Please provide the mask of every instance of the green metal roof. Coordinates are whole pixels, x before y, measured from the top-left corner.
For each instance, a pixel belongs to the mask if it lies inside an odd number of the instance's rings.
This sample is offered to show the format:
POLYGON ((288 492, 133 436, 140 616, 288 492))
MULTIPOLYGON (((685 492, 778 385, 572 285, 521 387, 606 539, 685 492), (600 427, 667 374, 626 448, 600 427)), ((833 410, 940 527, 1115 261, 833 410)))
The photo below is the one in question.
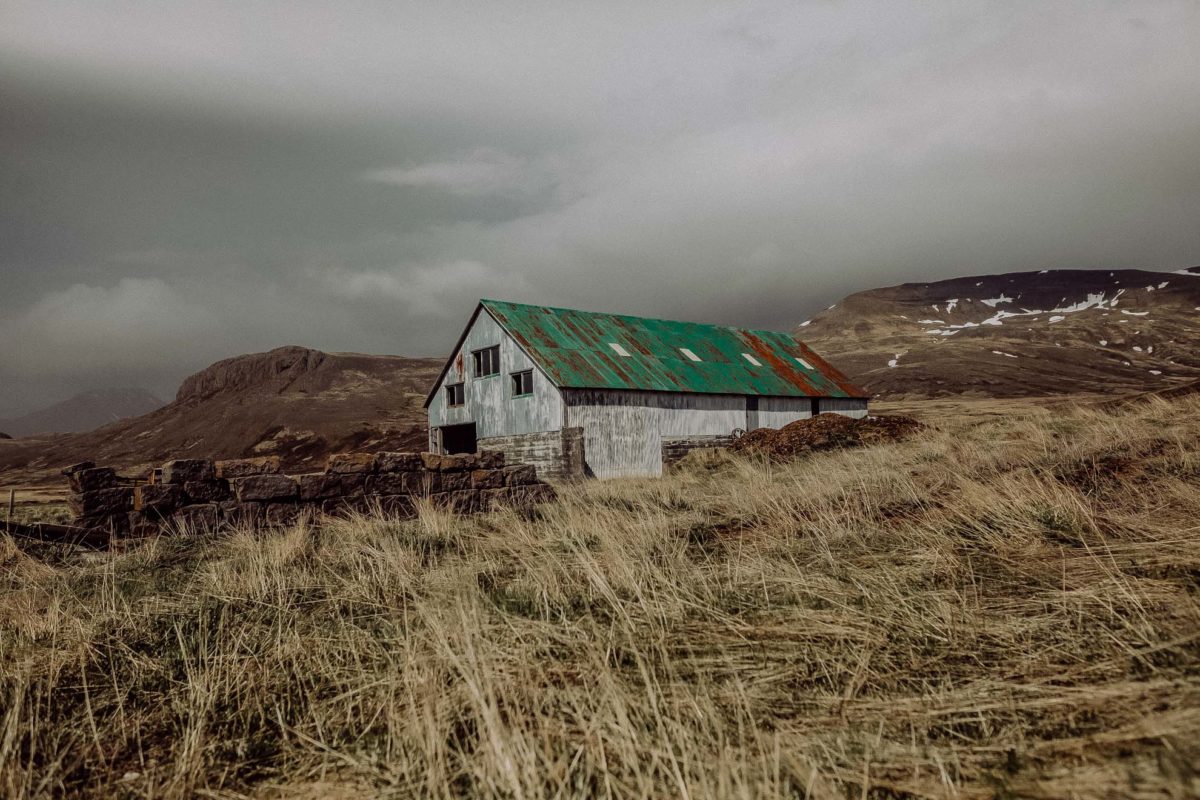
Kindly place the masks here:
POLYGON ((868 393, 852 384, 845 376, 801 342, 787 333, 745 329, 512 303, 485 299, 476 310, 485 309, 524 349, 530 357, 558 387, 773 396, 868 397, 868 393), (690 359, 681 349, 690 350, 699 360, 690 359), (629 354, 622 356, 614 344, 629 354))

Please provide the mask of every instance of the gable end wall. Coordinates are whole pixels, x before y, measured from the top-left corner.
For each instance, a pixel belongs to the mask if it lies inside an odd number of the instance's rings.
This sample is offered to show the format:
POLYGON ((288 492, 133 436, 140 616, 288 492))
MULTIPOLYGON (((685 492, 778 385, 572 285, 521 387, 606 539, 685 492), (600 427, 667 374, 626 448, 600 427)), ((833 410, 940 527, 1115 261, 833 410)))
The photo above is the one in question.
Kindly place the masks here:
POLYGON ((428 418, 432 441, 433 428, 445 425, 475 422, 477 439, 558 430, 563 424, 563 402, 561 393, 487 311, 483 309, 467 332, 460 348, 452 357, 449 369, 438 384, 428 407, 428 418), (500 373, 493 376, 478 378, 473 375, 472 351, 499 344, 500 348, 500 373), (512 397, 510 373, 526 369, 533 369, 534 392, 530 396, 512 397), (458 382, 464 382, 465 402, 461 407, 447 407, 445 386, 458 382))

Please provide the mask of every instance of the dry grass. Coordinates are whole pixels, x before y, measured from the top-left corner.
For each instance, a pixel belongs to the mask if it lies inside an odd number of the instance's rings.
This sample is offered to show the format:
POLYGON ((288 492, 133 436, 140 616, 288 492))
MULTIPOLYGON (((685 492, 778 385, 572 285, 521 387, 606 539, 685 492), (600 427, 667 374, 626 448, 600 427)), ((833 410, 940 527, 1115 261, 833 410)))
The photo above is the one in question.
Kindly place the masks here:
POLYGON ((362 520, 269 536, 163 539, 99 563, 50 565, 0 541, 0 791, 9 796, 254 797, 474 796, 541 797, 1195 796, 1200 744, 1200 401, 1154 402, 1117 414, 1086 409, 944 423, 904 443, 822 455, 788 466, 733 462, 657 481, 590 483, 529 518, 503 513, 462 521, 425 509, 415 521, 362 520))

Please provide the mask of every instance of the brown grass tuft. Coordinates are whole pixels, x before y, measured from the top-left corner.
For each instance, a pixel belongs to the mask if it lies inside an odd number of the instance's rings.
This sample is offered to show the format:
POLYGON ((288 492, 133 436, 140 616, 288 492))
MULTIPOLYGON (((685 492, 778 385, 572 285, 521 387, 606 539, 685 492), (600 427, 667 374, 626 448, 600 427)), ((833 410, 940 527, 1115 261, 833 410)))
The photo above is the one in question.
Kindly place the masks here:
POLYGON ((46 564, 0 541, 0 792, 7 796, 255 797, 476 796, 540 797, 1195 796, 1200 754, 1200 399, 1111 410, 1079 409, 943 422, 903 442, 821 454, 786 465, 732 460, 661 480, 588 483, 532 514, 500 513, 464 521, 424 508, 416 521, 361 519, 275 535, 166 538, 102 561, 46 564))

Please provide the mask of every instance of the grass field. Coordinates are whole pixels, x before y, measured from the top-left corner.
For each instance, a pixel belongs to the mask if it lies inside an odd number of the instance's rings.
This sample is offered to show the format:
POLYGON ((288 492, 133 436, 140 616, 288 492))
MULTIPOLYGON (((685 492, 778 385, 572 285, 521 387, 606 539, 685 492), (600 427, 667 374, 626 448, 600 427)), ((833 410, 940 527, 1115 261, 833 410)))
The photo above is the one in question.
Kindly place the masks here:
POLYGON ((74 561, 0 541, 0 792, 10 797, 548 797, 1189 797, 1200 789, 1200 399, 1144 402, 1126 410, 1013 408, 1009 414, 950 416, 907 442, 826 454, 783 466, 737 461, 711 464, 659 480, 594 482, 562 491, 562 500, 528 517, 506 512, 460 520, 425 509, 415 521, 362 519, 276 534, 164 538, 102 560, 74 561))

